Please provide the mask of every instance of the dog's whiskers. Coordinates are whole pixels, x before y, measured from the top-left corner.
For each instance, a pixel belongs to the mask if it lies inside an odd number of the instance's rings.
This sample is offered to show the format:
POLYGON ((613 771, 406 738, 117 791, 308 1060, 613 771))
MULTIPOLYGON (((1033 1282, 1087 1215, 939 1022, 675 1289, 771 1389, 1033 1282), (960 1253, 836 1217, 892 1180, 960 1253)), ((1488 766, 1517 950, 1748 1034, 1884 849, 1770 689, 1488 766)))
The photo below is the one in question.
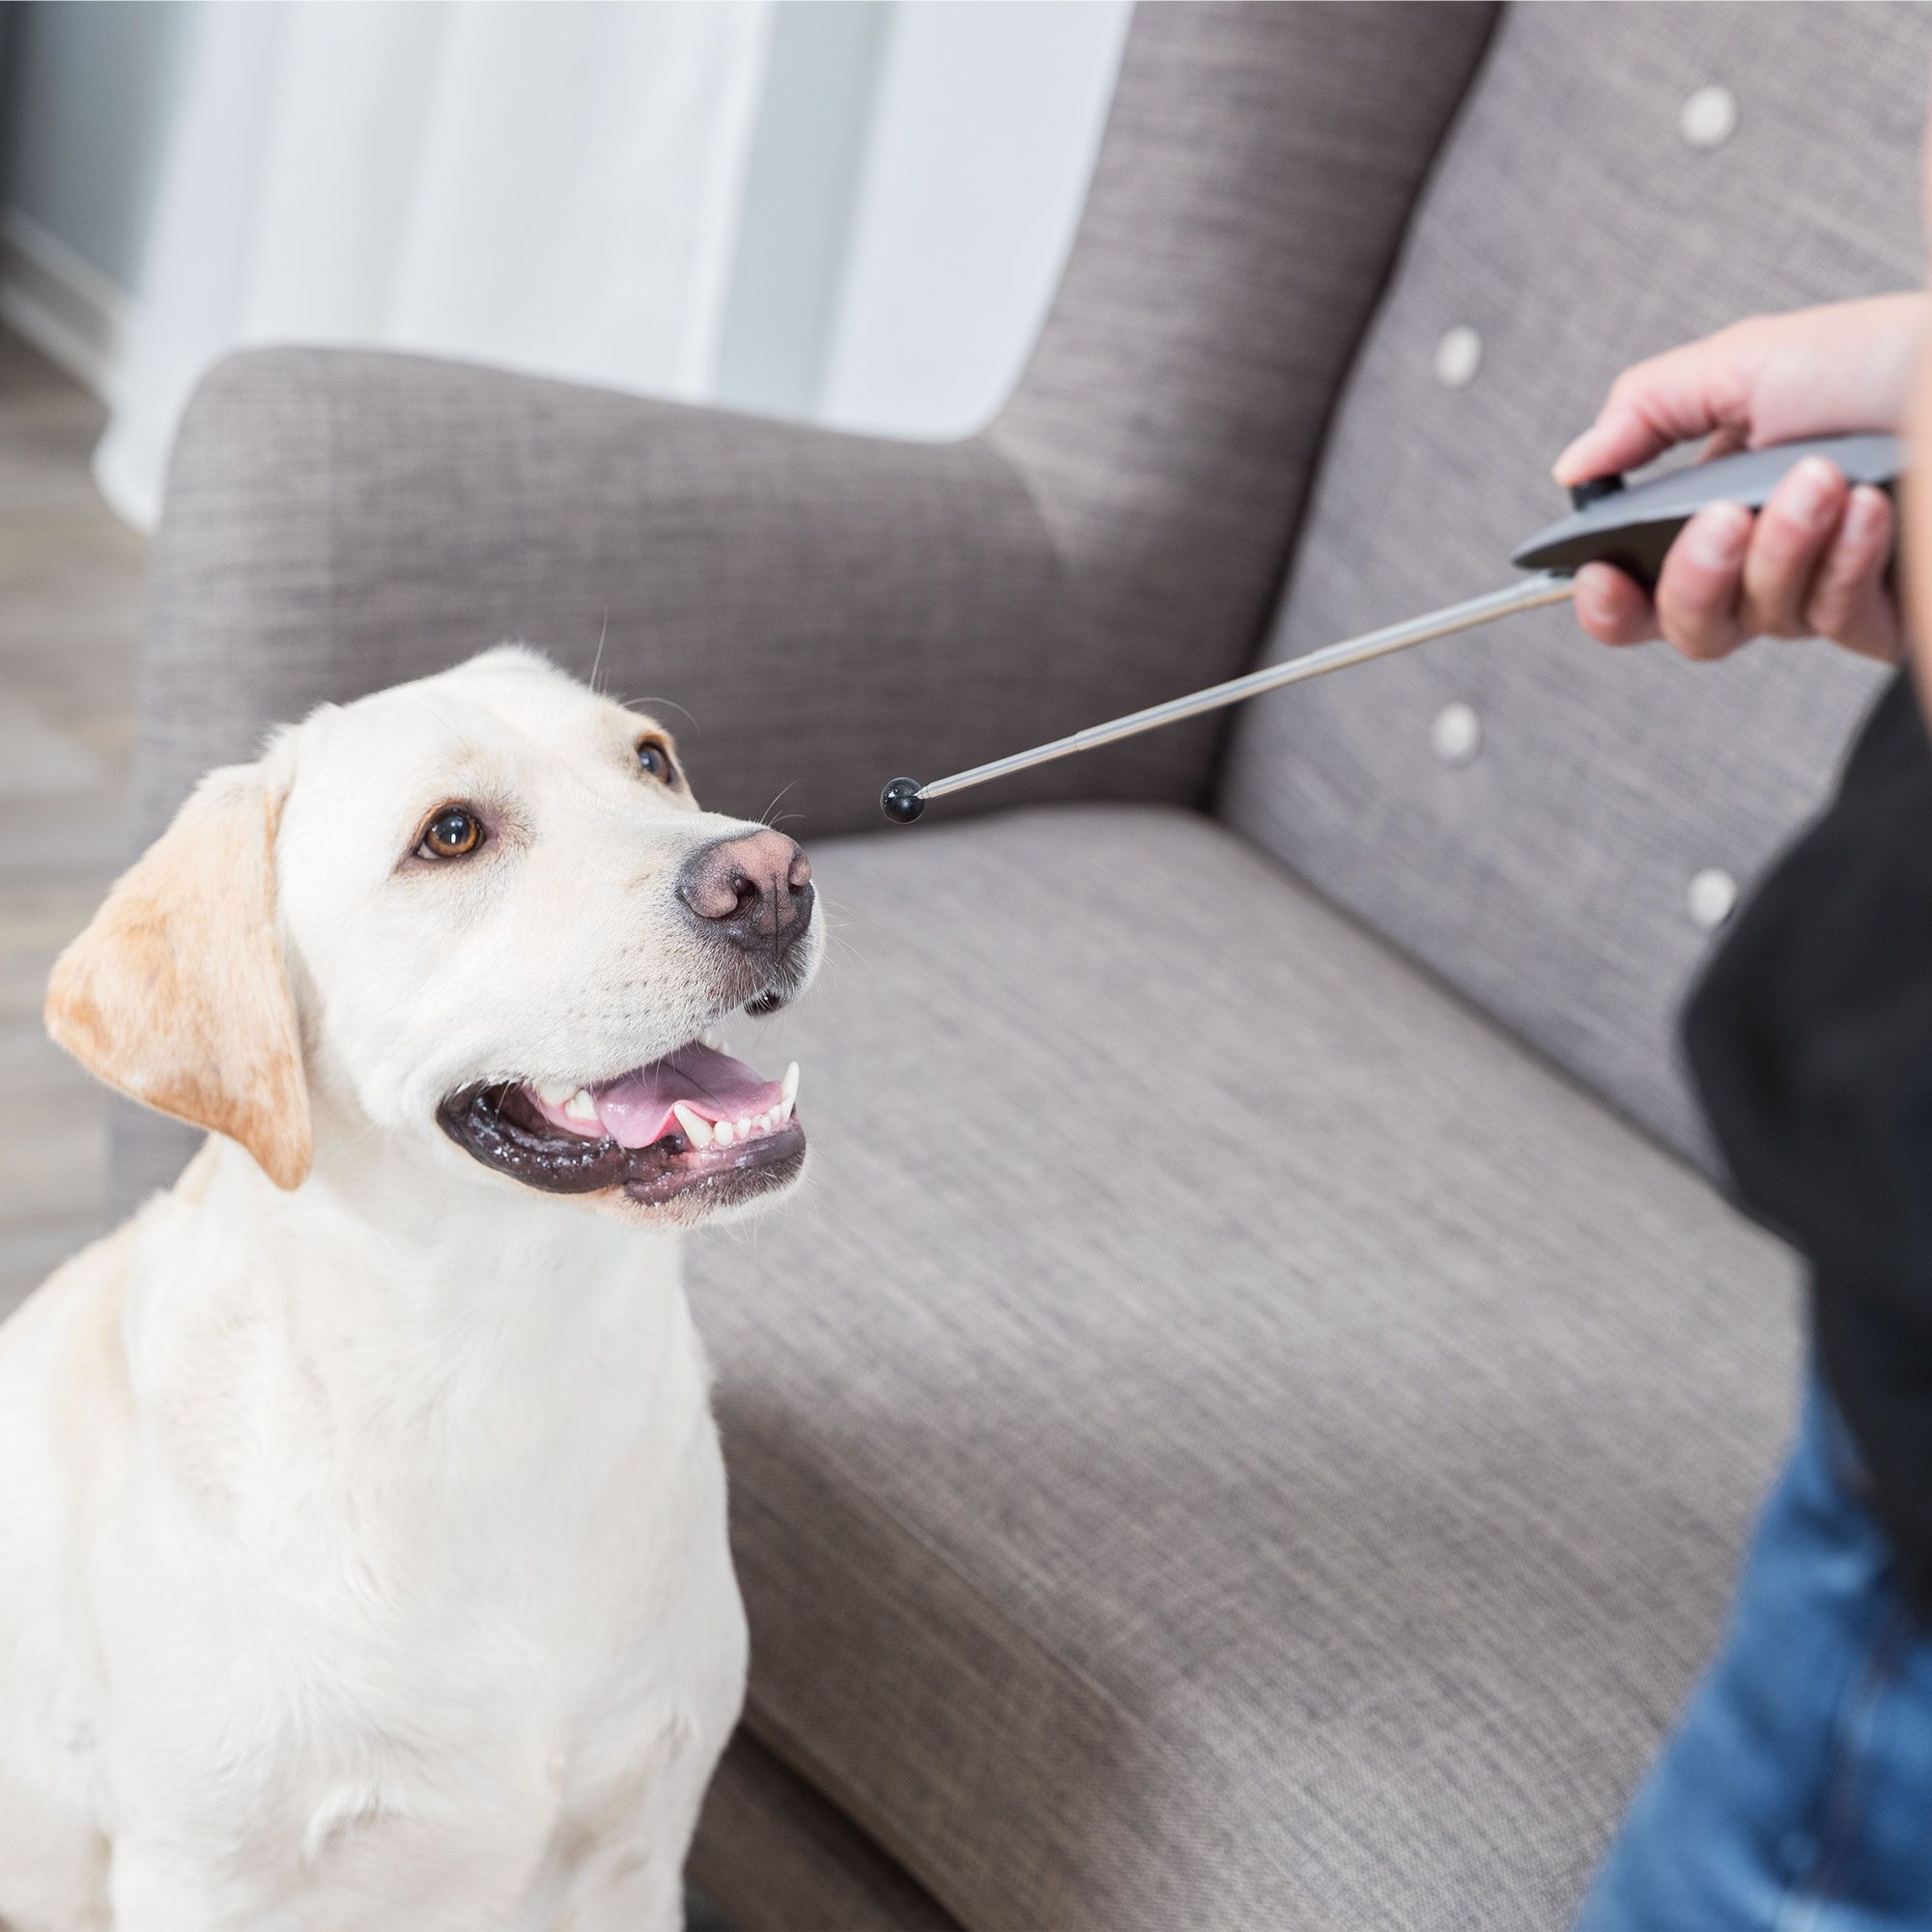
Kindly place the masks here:
POLYGON ((701 729, 695 715, 686 707, 671 700, 660 697, 638 697, 613 700, 623 708, 634 711, 648 708, 654 711, 667 709, 678 712, 688 721, 694 731, 701 729))
POLYGON ((593 694, 597 689, 597 679, 608 637, 609 615, 607 609, 604 615, 599 640, 588 682, 593 694))

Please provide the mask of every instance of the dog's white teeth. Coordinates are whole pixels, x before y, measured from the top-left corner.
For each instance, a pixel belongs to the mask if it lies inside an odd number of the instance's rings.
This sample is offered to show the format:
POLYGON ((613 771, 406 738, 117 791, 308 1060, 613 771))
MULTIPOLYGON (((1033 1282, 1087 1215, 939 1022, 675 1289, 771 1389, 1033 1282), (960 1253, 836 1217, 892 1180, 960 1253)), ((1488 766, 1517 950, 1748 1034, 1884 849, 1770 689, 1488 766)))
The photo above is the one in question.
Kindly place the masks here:
POLYGON ((725 1051, 724 1041, 719 1030, 714 1027, 707 1027, 698 1035, 698 1043, 711 1051, 722 1052, 725 1051))
POLYGON ((800 1066, 796 1061, 788 1065, 781 1083, 781 1119, 788 1119, 794 1109, 800 1084, 800 1066))
POLYGON ((547 1082, 539 1085, 534 1089, 542 1100, 551 1105, 562 1107, 578 1090, 573 1082, 547 1082))
POLYGON ((672 1113, 689 1145, 695 1150, 701 1150, 711 1145, 713 1138, 712 1124, 680 1101, 673 1105, 672 1113))
POLYGON ((578 1088, 563 1105, 563 1111, 567 1118, 587 1123, 600 1123, 595 1103, 586 1089, 578 1088))
POLYGON ((736 1123, 736 1132, 739 1139, 749 1138, 752 1127, 752 1122, 750 1117, 740 1117, 736 1123))
POLYGON ((713 1129, 715 1143, 721 1147, 727 1147, 731 1145, 735 1137, 733 1125, 729 1121, 718 1121, 713 1129))

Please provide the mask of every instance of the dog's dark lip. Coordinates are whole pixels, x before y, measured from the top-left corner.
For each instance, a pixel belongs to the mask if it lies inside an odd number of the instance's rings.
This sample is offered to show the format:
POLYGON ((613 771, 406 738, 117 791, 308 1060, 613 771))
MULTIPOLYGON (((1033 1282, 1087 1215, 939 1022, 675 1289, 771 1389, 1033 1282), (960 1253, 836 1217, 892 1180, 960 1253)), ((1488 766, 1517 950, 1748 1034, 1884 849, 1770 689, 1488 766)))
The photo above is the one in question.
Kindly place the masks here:
POLYGON ((686 1197, 693 1208, 732 1206, 787 1184, 800 1172, 806 1153, 806 1136, 795 1116, 774 1130, 728 1148, 693 1149, 675 1130, 643 1148, 627 1149, 609 1136, 594 1139, 561 1132, 544 1119, 516 1083, 479 1083, 451 1094, 438 1108, 439 1123, 453 1142, 484 1165, 539 1191, 562 1194, 615 1192, 644 1207, 664 1206, 686 1197))
POLYGON ((794 940, 780 953, 736 952, 719 967, 718 1009, 721 1015, 742 1009, 750 1017, 762 1017, 780 1010, 800 991, 810 976, 810 945, 794 940))

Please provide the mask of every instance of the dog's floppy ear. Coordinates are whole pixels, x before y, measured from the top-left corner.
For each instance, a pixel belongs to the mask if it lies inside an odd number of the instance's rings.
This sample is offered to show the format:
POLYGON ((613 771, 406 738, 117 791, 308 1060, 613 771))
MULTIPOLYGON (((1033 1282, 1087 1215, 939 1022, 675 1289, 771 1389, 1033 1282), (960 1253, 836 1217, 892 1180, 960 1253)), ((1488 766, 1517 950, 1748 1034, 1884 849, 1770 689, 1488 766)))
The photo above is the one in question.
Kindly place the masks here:
POLYGON ((209 773, 157 841, 115 884, 92 922, 58 959, 50 979, 43 1018, 49 1035, 99 1079, 164 1114, 228 1136, 244 1147, 277 1186, 294 1189, 305 1179, 312 1158, 312 1127, 297 1013, 275 932, 273 846, 281 798, 271 794, 258 766, 243 766, 209 773))

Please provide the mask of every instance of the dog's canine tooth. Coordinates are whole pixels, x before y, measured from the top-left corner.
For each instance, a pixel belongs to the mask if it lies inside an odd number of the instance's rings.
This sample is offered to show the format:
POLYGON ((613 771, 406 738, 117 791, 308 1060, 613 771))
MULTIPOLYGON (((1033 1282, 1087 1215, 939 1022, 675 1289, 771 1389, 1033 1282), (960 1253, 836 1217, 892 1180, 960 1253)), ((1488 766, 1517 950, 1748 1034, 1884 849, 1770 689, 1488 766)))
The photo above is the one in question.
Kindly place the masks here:
POLYGON ((781 1083, 781 1109, 783 1118, 789 1118, 795 1106, 800 1084, 800 1065, 795 1061, 788 1065, 781 1083))
POLYGON ((695 1150, 701 1150, 713 1144, 713 1129, 711 1123, 682 1102, 676 1102, 672 1109, 673 1116, 690 1146, 695 1150))

